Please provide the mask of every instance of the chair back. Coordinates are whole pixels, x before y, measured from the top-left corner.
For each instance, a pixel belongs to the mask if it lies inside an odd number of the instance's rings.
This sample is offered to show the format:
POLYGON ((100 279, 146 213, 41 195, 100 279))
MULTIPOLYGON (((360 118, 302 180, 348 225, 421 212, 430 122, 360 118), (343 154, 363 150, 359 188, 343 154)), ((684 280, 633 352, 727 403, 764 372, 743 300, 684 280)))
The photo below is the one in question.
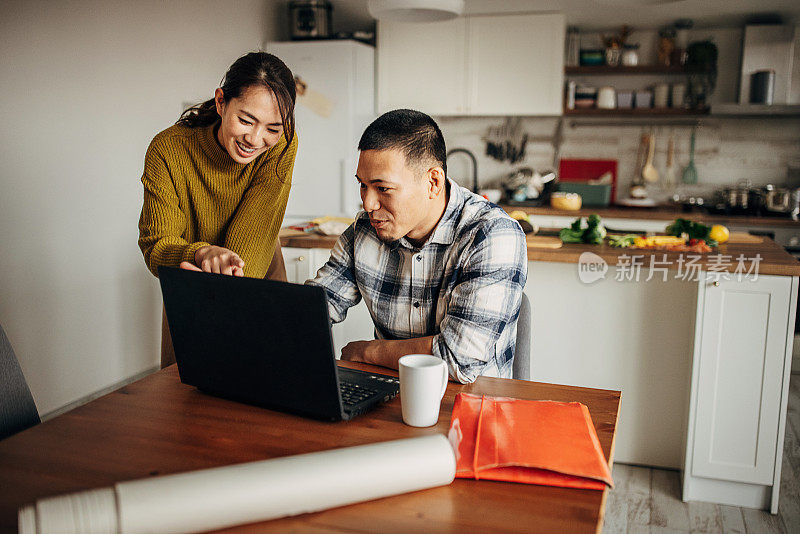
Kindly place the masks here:
POLYGON ((530 372, 531 332, 531 306, 527 295, 523 293, 517 325, 517 334, 516 345, 513 362, 512 375, 514 379, 531 380, 530 372))
POLYGON ((0 327, 0 440, 40 423, 39 415, 21 368, 9 340, 1 326, 0 327))

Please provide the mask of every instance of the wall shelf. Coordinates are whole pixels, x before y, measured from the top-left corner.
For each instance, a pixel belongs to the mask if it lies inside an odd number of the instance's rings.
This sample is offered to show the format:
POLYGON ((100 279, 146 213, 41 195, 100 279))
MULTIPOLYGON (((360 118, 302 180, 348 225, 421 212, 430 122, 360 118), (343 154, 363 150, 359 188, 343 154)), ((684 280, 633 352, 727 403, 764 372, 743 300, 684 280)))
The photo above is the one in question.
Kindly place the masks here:
POLYGON ((659 117, 698 117, 708 115, 709 110, 694 110, 678 108, 648 108, 616 109, 603 109, 591 108, 583 109, 577 108, 575 109, 565 109, 563 113, 565 117, 646 117, 650 118, 659 117))
POLYGON ((621 66, 615 67, 604 65, 599 65, 595 66, 567 66, 564 71, 566 75, 622 75, 663 74, 682 75, 687 74, 685 67, 681 65, 675 66, 648 65, 626 66, 621 66))

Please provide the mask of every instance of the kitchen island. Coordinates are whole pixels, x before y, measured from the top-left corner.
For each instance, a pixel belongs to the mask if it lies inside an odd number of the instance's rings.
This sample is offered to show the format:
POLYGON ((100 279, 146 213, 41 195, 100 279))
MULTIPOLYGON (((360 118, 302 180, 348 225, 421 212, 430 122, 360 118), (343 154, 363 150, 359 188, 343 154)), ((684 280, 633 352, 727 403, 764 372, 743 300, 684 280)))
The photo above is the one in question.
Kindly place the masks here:
MULTIPOLYGON (((791 355, 800 263, 767 237, 756 243, 725 243, 709 254, 682 253, 612 248, 606 245, 565 245, 560 248, 528 247, 529 273, 525 291, 532 303, 531 380, 623 391, 615 453, 618 462, 682 469, 684 477, 683 498, 777 510, 791 355)), ((336 238, 283 233, 282 238, 290 278, 301 281, 310 276, 324 263, 336 238)), ((370 318, 363 309, 347 329, 357 340, 371 337, 370 318)))

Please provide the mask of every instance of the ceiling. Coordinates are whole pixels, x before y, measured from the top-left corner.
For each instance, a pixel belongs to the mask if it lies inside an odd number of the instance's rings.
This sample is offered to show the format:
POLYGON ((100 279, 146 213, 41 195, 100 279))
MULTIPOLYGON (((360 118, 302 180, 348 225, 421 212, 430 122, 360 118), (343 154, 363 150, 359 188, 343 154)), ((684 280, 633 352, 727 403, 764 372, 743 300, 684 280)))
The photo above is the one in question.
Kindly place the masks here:
MULTIPOLYGON (((608 29, 627 24, 636 29, 656 28, 668 25, 681 18, 689 18, 695 21, 695 27, 731 27, 742 26, 751 16, 759 14, 778 14, 787 22, 800 23, 800 1, 796 0, 466 0, 466 14, 529 12, 562 12, 566 14, 568 24, 577 26, 583 29, 608 29)), ((330 0, 334 7, 333 17, 336 30, 370 30, 374 22, 367 10, 367 0, 330 0)))

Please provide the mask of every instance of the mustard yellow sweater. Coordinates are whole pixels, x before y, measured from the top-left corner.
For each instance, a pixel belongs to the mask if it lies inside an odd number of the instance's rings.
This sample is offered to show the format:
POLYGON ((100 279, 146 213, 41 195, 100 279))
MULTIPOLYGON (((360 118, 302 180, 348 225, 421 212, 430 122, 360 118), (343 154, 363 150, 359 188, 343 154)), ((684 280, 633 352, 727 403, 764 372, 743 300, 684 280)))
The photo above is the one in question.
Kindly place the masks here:
POLYGON ((215 139, 216 124, 208 127, 192 128, 175 125, 157 134, 146 152, 143 176, 144 200, 139 223, 139 244, 148 268, 157 276, 157 266, 177 266, 183 261, 193 262, 197 249, 210 244, 225 247, 237 253, 245 262, 244 275, 263 279, 270 264, 279 229, 286 209, 297 146, 297 134, 279 164, 277 160, 287 141, 283 138, 267 152, 246 165, 236 163, 215 139))

